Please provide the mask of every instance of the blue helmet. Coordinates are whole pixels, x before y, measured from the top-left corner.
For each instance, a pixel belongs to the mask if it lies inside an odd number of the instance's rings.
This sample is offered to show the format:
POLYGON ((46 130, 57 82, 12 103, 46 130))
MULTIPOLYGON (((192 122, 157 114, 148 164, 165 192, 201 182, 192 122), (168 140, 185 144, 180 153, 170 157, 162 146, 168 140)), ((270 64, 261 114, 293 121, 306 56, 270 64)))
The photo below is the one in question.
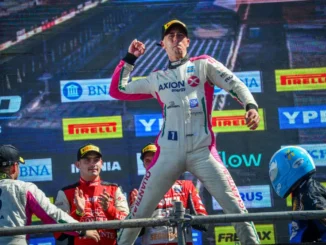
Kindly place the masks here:
POLYGON ((304 179, 308 177, 316 171, 314 162, 312 158, 306 150, 300 147, 296 146, 287 146, 277 151, 272 157, 269 164, 269 174, 272 185, 275 191, 281 198, 285 198, 293 191, 292 188, 293 188, 304 179))

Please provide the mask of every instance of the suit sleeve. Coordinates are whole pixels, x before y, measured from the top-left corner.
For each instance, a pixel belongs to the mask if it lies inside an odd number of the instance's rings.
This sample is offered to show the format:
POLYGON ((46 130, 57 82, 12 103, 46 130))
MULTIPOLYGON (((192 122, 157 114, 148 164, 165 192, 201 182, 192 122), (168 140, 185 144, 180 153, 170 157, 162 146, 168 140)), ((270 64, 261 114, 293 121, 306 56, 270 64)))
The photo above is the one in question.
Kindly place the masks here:
POLYGON ((122 60, 116 68, 113 74, 110 87, 109 93, 111 97, 121 100, 140 100, 149 99, 153 98, 149 78, 144 78, 133 81, 129 83, 128 82, 130 78, 130 74, 134 66, 122 60))
POLYGON ((114 199, 109 206, 109 207, 106 212, 106 215, 109 220, 122 220, 126 218, 126 217, 129 213, 129 209, 127 200, 120 187, 118 187, 114 195, 114 199))
POLYGON ((206 62, 206 66, 207 78, 212 84, 221 88, 226 91, 241 104, 242 104, 245 109, 249 104, 255 107, 257 110, 258 106, 250 91, 247 87, 238 77, 222 64, 211 57, 207 56, 206 62))
MULTIPOLYGON (((34 213, 37 217, 41 219, 42 222, 46 224, 69 223, 74 223, 79 222, 74 219, 65 212, 52 204, 42 191, 38 189, 36 185, 30 183, 27 189, 26 198, 26 213, 34 213)), ((81 233, 75 232, 67 232, 67 234, 77 236, 81 233)))

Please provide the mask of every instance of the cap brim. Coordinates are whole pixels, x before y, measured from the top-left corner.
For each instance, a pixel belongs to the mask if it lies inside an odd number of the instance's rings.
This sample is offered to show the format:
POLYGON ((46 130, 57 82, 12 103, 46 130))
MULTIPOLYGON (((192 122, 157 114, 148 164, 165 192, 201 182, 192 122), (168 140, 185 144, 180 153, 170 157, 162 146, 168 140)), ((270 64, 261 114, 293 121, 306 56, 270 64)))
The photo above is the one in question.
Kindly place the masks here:
POLYGON ((19 157, 18 162, 22 164, 25 164, 25 160, 21 157, 19 157))
POLYGON ((81 154, 80 159, 85 157, 86 155, 91 153, 95 153, 100 156, 102 157, 102 154, 100 152, 94 151, 89 151, 85 152, 82 156, 81 154))

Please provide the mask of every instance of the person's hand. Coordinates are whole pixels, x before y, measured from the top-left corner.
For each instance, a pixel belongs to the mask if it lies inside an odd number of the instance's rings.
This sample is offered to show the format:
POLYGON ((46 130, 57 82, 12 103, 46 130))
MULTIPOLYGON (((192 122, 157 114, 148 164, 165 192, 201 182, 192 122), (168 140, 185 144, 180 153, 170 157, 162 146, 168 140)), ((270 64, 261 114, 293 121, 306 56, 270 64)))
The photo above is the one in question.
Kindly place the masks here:
POLYGON ((85 198, 83 194, 83 191, 77 187, 76 187, 75 191, 75 195, 74 196, 77 210, 81 213, 84 213, 85 205, 85 198))
POLYGON ((137 57, 138 57, 144 54, 145 52, 145 47, 144 43, 141 42, 136 39, 134 39, 131 43, 128 49, 128 52, 136 56, 137 57))
POLYGON ((246 123, 247 127, 251 128, 250 129, 250 130, 254 130, 259 126, 260 118, 258 113, 255 109, 251 109, 247 111, 245 115, 246 123))
POLYGON ((107 212, 109 205, 110 207, 110 203, 114 200, 113 199, 106 191, 106 188, 105 190, 104 188, 103 193, 101 193, 99 197, 99 201, 98 201, 101 206, 105 212, 106 210, 107 212))
POLYGON ((138 191, 137 189, 133 189, 131 193, 130 192, 129 201, 129 205, 132 206, 133 206, 136 200, 138 195, 138 191))
POLYGON ((101 241, 100 240, 100 236, 98 232, 96 231, 98 230, 87 230, 85 236, 85 237, 95 240, 97 242, 101 241))

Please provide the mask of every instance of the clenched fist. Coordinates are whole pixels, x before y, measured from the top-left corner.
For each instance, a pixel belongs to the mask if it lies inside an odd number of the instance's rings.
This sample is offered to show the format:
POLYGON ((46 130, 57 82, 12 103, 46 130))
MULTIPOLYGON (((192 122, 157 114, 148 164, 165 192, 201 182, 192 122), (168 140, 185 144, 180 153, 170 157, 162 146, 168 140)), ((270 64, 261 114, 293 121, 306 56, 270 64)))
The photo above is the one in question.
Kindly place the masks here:
POLYGON ((144 43, 141 42, 136 39, 134 39, 131 43, 128 49, 128 52, 136 56, 137 57, 138 57, 144 54, 145 52, 145 47, 144 43))

